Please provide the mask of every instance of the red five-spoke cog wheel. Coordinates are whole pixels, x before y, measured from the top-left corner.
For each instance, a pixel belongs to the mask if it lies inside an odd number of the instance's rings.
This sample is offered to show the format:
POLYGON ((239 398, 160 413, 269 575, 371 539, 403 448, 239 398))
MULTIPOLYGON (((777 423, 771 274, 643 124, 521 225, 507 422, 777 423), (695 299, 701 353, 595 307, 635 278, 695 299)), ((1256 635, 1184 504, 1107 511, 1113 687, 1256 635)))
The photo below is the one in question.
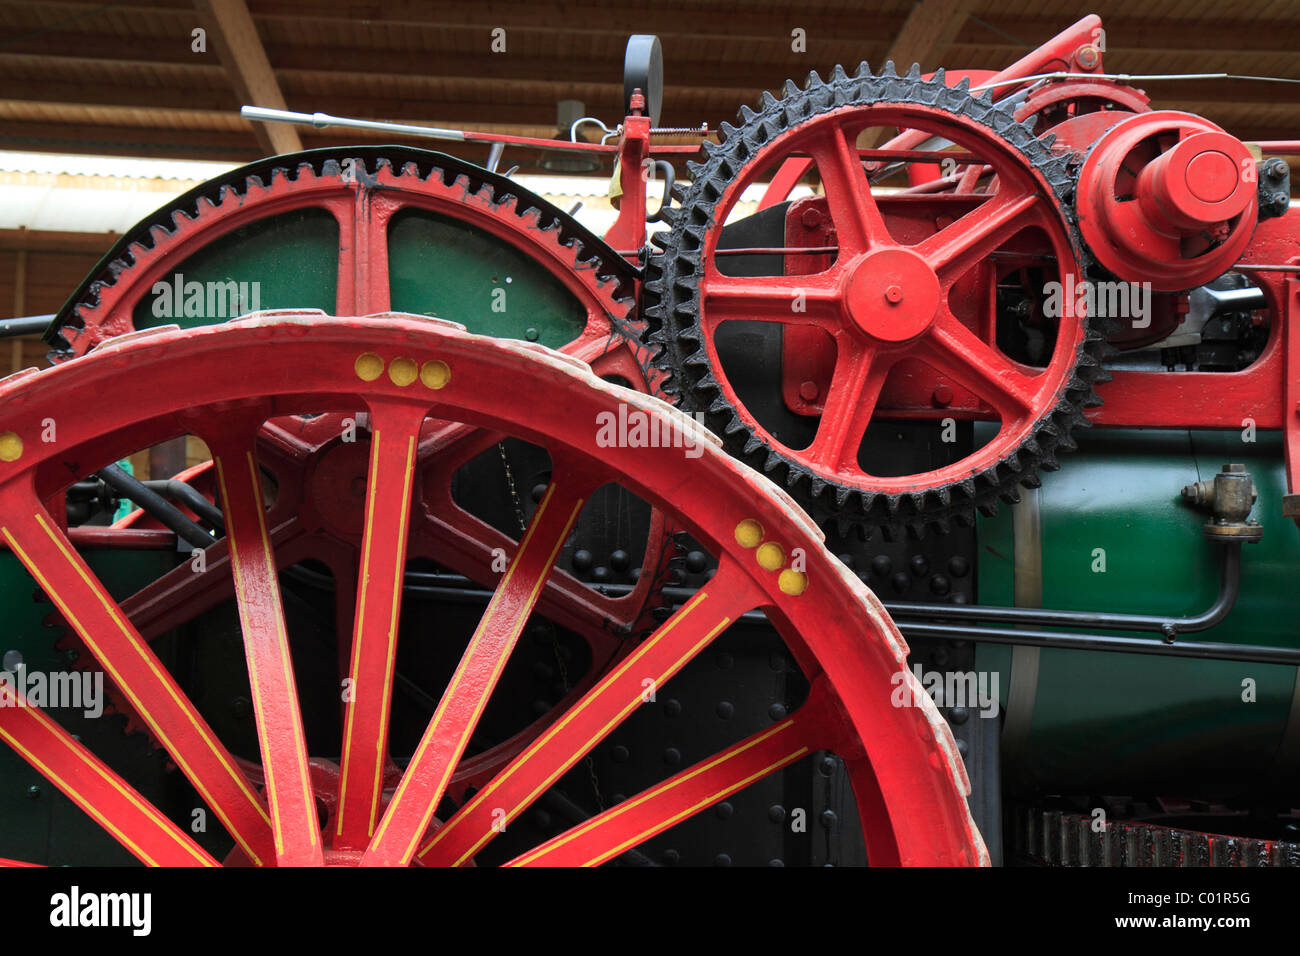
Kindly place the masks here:
MULTIPOLYGON (((931 517, 942 530, 953 516, 969 516, 1033 475, 1071 428, 1084 422, 1078 409, 1091 384, 1077 378, 1085 344, 1101 348, 1082 311, 1071 307, 1057 317, 1054 346, 1045 368, 1027 364, 998 347, 991 301, 972 310, 955 301, 974 270, 995 268, 995 255, 1011 247, 1052 265, 1051 277, 1070 290, 1084 285, 1074 237, 1054 180, 1065 167, 1006 112, 935 81, 921 81, 915 71, 906 78, 858 74, 788 92, 732 133, 697 172, 648 288, 659 298, 647 312, 687 408, 706 412, 732 453, 775 476, 815 515, 922 530, 931 517), (833 372, 811 443, 793 448, 761 422, 728 376, 718 346, 720 327, 729 322, 777 323, 787 330, 818 328, 834 345, 833 372), (746 189, 785 161, 811 162, 821 181, 821 199, 833 225, 835 253, 830 266, 808 274, 746 276, 727 273, 727 257, 718 253, 721 228, 746 189), (921 130, 988 164, 995 177, 989 193, 971 195, 922 236, 887 217, 859 153, 858 137, 873 126, 921 130), (962 459, 923 473, 879 475, 858 454, 869 424, 891 418, 890 387, 918 371, 920 362, 945 385, 970 392, 980 410, 973 417, 997 420, 997 435, 962 459)), ((933 408, 928 415, 938 420, 949 413, 933 408)))
MULTIPOLYGON (((833 559, 787 497, 711 445, 696 459, 673 448, 598 448, 595 417, 626 402, 676 429, 691 423, 662 404, 600 381, 582 364, 543 348, 474 336, 448 324, 400 316, 330 320, 280 314, 187 332, 165 330, 111 341, 75 364, 13 377, 0 384, 0 534, 79 634, 251 862, 278 865, 468 864, 487 842, 643 702, 644 679, 663 685, 742 614, 761 607, 778 630, 812 688, 805 703, 780 721, 515 858, 513 865, 599 864, 749 784, 823 747, 843 756, 853 785, 869 858, 877 864, 976 864, 988 858, 963 800, 969 785, 952 737, 926 695, 912 685, 917 707, 894 707, 890 697, 905 666, 906 646, 879 601, 833 559), (132 447, 184 433, 199 434, 214 451, 260 744, 260 791, 75 551, 44 503, 87 469, 132 447), (606 674, 444 822, 433 816, 500 673, 588 493, 610 479, 619 481, 675 517, 720 559, 717 575, 606 674), (421 427, 427 417, 493 429, 546 447, 554 462, 553 477, 391 799, 382 798, 396 630, 421 427), (327 795, 338 807, 335 824, 322 832, 316 806, 319 767, 307 753, 258 470, 258 432, 269 417, 367 407, 373 428, 350 673, 355 693, 345 712, 342 763, 327 795), (116 401, 84 415, 84 394, 112 388, 116 401), (41 443, 42 420, 59 420, 58 443, 41 443)), ((0 736, 146 864, 213 865, 216 860, 40 709, 0 707, 0 736)))

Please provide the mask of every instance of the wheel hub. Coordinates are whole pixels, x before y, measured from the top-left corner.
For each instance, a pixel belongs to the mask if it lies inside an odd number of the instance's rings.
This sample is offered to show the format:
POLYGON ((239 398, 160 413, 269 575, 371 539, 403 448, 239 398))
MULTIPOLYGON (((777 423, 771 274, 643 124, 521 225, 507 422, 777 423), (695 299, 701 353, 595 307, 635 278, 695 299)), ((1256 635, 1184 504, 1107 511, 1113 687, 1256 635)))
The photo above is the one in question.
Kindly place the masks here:
POLYGON ((847 274, 843 299, 848 317, 855 327, 878 341, 892 343, 905 342, 927 331, 937 314, 941 295, 940 282, 934 270, 916 253, 904 248, 886 248, 865 254, 847 274))

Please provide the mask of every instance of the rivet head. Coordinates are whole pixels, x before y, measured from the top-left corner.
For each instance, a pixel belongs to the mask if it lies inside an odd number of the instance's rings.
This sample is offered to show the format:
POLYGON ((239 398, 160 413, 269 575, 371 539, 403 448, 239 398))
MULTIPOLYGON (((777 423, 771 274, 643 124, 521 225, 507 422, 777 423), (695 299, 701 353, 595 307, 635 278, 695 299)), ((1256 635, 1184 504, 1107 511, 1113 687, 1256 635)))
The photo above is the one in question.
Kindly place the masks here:
POLYGON ((385 362, 378 354, 368 352, 358 356, 354 364, 354 368, 357 375, 362 381, 374 381, 383 373, 385 362))
POLYGON ((763 539, 763 526, 755 519, 745 519, 737 525, 734 532, 736 541, 744 548, 755 548, 763 539))
POLYGON ((451 376, 450 367, 444 362, 440 360, 433 360, 425 363, 420 372, 420 378, 423 384, 430 389, 437 390, 441 389, 449 383, 451 376))
POLYGON ((17 460, 23 454, 23 443, 21 438, 11 430, 0 433, 0 461, 9 462, 17 460))
POLYGON ((756 552, 756 559, 761 567, 769 571, 779 570, 784 562, 785 554, 780 545, 771 540, 760 545, 756 552))
POLYGON ((402 388, 414 382, 418 375, 418 367, 415 361, 409 358, 402 357, 393 360, 389 367, 388 372, 391 381, 402 388))
POLYGON ((799 596, 807 589, 808 583, 807 575, 803 572, 790 569, 785 569, 779 576, 778 583, 780 590, 784 593, 791 596, 799 596))

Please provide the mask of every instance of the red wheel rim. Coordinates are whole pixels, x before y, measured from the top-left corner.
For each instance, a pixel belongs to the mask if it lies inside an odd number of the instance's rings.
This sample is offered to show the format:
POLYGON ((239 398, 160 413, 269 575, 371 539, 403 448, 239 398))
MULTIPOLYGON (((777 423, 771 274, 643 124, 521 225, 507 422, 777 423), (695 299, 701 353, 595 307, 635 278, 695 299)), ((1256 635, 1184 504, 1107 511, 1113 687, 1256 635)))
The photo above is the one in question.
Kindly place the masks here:
MULTIPOLYGON (((879 602, 824 550, 816 533, 784 494, 710 445, 695 460, 662 449, 597 447, 593 416, 627 402, 670 428, 691 424, 659 403, 607 384, 550 350, 473 336, 445 324, 393 316, 329 321, 280 315, 187 332, 168 330, 111 342, 76 364, 9 378, 0 387, 2 537, 79 633, 252 861, 320 865, 327 851, 319 829, 256 462, 257 436, 264 421, 322 407, 369 409, 374 423, 352 666, 356 695, 349 705, 334 850, 360 851, 362 863, 464 863, 494 835, 494 809, 512 818, 641 702, 645 674, 663 684, 742 612, 762 607, 814 687, 806 704, 778 723, 513 860, 517 864, 597 864, 815 748, 835 749, 850 768, 869 855, 874 863, 971 864, 987 859, 962 797, 969 786, 951 734, 905 668, 906 647, 879 602), (114 459, 121 446, 182 433, 204 436, 216 453, 266 779, 266 802, 86 566, 42 503, 88 468, 114 459), (721 561, 715 577, 428 838, 433 814, 502 662, 542 589, 585 492, 612 477, 673 514, 721 561), (421 427, 429 414, 545 445, 555 465, 553 480, 395 794, 379 814, 397 591, 408 540, 414 469, 421 427), (75 414, 88 392, 112 387, 116 400, 91 416, 75 414), (920 706, 896 708, 890 698, 901 672, 920 706), (60 420, 58 444, 39 441, 44 418, 60 420), (560 406, 570 415, 538 414, 560 406)), ((0 708, 0 735, 146 863, 211 865, 214 860, 41 711, 14 706, 0 708)))

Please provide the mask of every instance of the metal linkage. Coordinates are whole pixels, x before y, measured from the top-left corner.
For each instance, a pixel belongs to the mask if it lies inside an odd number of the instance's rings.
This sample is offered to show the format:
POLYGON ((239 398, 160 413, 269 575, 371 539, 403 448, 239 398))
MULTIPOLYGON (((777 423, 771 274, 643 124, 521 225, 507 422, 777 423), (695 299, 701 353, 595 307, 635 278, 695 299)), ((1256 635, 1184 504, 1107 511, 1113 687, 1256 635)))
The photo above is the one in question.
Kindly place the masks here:
MULTIPOLYGON (((885 605, 907 639, 971 640, 997 644, 1017 644, 1079 650, 1099 650, 1195 658, 1300 665, 1300 649, 1217 642, 1179 642, 1177 636, 1205 631, 1222 622, 1236 602, 1240 590, 1241 543, 1226 542, 1220 560, 1220 590, 1211 606, 1194 616, 1178 617, 1087 611, 939 604, 895 603, 885 605), (1138 637, 1038 630, 1022 626, 1033 625, 1151 632, 1163 635, 1160 642, 1138 637), (1022 625, 1016 628, 993 628, 985 625, 1003 623, 1022 625)), ((491 594, 459 575, 427 572, 407 572, 403 591, 419 596, 470 604, 489 601, 491 594)), ((670 587, 663 589, 665 599, 678 607, 697 594, 694 589, 670 587)), ((328 577, 295 567, 294 576, 320 587, 332 587, 328 577)), ((612 596, 629 593, 631 586, 610 584, 595 586, 602 593, 612 596)), ((761 611, 750 611, 738 619, 750 624, 767 621, 761 611)))
MULTIPOLYGON (((132 500, 149 514, 188 543, 199 548, 205 548, 212 544, 213 538, 211 534, 181 512, 155 491, 149 488, 114 463, 98 472, 97 476, 122 497, 132 500)), ((208 509, 212 508, 211 503, 204 501, 208 509)), ((167 484, 184 484, 180 482, 170 482, 167 484)), ((191 504, 187 496, 186 504, 191 504)), ((195 491, 195 496, 202 497, 195 491)))

